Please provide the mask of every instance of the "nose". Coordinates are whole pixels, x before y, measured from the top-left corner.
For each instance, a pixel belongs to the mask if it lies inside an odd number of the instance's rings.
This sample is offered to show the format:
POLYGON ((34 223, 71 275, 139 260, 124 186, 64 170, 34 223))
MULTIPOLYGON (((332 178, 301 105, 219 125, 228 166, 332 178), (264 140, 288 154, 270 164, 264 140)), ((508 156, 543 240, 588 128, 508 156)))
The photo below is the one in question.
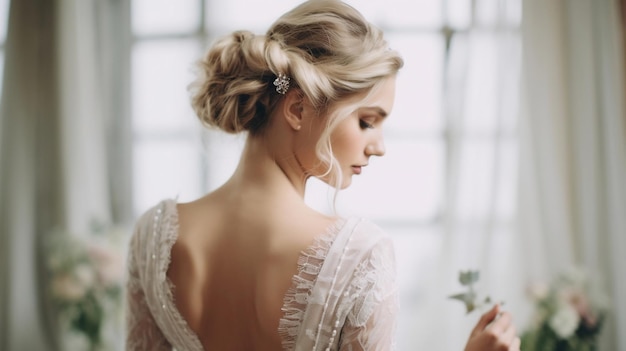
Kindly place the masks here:
POLYGON ((384 139, 382 135, 379 135, 378 137, 374 139, 367 145, 366 150, 366 154, 369 156, 382 156, 385 154, 386 150, 384 142, 384 139))

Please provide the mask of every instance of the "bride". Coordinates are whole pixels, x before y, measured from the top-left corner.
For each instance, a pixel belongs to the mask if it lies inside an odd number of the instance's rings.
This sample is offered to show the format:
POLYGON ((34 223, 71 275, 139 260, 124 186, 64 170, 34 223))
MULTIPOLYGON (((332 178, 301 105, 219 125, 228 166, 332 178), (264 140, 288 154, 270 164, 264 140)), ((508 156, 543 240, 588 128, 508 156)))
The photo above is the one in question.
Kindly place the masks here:
MULTIPOLYGON (((391 113, 395 91, 395 75, 404 63, 397 53, 389 48, 380 31, 367 22, 354 8, 336 0, 311 0, 280 17, 263 36, 244 31, 234 32, 215 43, 200 64, 201 75, 193 87, 193 106, 200 120, 208 127, 216 127, 230 133, 247 133, 246 144, 236 171, 222 187, 188 204, 166 199, 149 210, 138 220, 130 245, 126 348, 130 350, 383 350, 393 349, 397 303, 393 243, 377 226, 364 219, 327 216, 308 208, 303 201, 307 178, 316 177, 338 189, 349 187, 352 177, 364 172, 370 157, 385 154, 382 126, 391 113)), ((478 321, 465 350, 519 350, 519 342, 509 314, 495 306, 478 321)))

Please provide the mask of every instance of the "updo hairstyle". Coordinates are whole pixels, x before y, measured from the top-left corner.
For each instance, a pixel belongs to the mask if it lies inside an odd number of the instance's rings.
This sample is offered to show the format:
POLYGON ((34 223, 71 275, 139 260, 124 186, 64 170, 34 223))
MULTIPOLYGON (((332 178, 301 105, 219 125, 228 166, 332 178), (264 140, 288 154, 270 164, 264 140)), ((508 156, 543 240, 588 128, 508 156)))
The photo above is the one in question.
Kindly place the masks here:
POLYGON ((383 79, 396 73, 404 64, 397 52, 389 49, 381 31, 367 22, 357 10, 339 0, 310 0, 287 12, 274 23, 265 35, 256 35, 247 31, 237 31, 217 41, 210 49, 200 64, 200 77, 192 86, 192 106, 204 125, 216 127, 230 133, 245 131, 255 134, 259 134, 268 123, 268 119, 282 95, 277 92, 273 82, 280 72, 291 78, 290 89, 299 89, 320 113, 327 112, 333 103, 352 95, 367 92, 383 79))

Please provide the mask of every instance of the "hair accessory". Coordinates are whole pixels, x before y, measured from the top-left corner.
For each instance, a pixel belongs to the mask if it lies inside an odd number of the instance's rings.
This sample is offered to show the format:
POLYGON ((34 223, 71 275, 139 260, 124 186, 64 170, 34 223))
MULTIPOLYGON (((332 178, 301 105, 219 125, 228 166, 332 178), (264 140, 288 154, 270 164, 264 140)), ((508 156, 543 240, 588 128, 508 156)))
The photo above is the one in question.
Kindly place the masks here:
POLYGON ((276 91, 280 94, 284 95, 288 90, 290 85, 290 78, 284 74, 283 73, 279 73, 277 78, 275 79, 273 83, 276 87, 276 91))

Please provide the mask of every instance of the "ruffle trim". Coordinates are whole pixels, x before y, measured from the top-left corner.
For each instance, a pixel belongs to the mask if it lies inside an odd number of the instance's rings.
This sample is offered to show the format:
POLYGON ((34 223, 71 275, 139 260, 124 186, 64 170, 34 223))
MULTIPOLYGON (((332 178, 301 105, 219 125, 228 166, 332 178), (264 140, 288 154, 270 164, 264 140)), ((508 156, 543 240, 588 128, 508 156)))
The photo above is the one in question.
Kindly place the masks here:
POLYGON ((163 205, 162 214, 161 229, 163 232, 161 236, 162 241, 159 246, 160 266, 158 270, 158 275, 159 289, 164 292, 164 303, 167 308, 167 312, 177 328, 169 329, 176 332, 177 344, 184 345, 190 341, 198 351, 205 351, 197 335, 189 326, 187 322, 180 313, 174 301, 173 290, 175 287, 167 275, 167 271, 171 261, 171 250, 178 238, 179 230, 179 221, 177 207, 177 199, 169 199, 163 201, 159 208, 163 205))
POLYGON ((345 226, 346 219, 338 219, 322 234, 315 238, 313 244, 300 253, 297 264, 297 271, 299 272, 292 277, 292 282, 283 299, 283 305, 281 309, 283 316, 279 321, 278 332, 282 342, 283 350, 294 350, 310 294, 314 286, 325 259, 340 230, 345 226))

